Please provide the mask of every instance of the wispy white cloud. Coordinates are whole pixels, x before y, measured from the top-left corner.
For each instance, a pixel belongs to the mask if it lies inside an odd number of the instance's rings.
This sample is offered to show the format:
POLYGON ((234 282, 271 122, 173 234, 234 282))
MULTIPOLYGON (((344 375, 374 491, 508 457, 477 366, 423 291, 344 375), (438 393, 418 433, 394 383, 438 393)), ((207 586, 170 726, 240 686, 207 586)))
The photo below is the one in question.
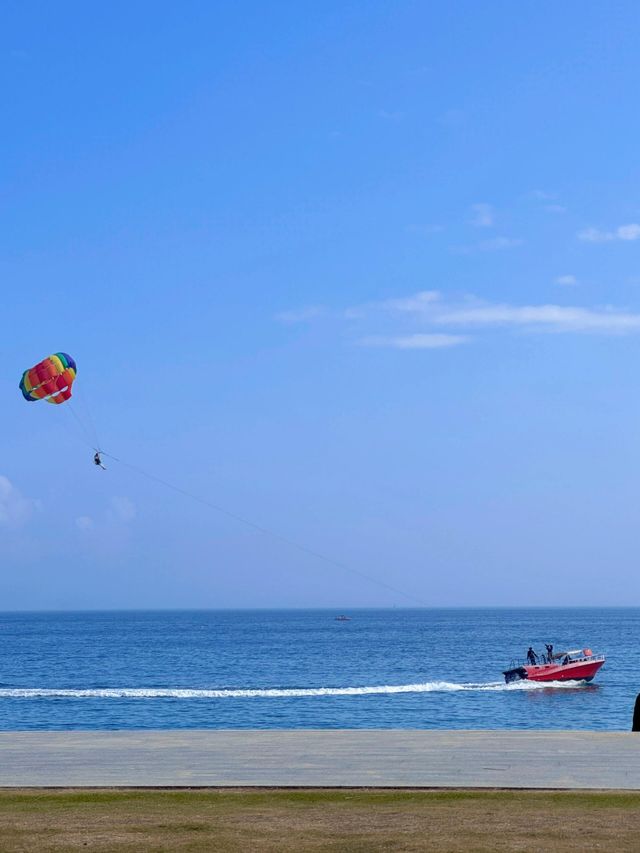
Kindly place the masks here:
POLYGON ((587 242, 606 242, 615 238, 612 232, 607 232, 591 227, 590 228, 584 229, 577 233, 578 239, 587 242))
POLYGON ((640 224, 634 223, 630 223, 608 231, 591 227, 583 230, 578 233, 578 239, 588 242, 595 242, 597 243, 615 241, 634 241, 640 239, 640 224))
POLYGON ((298 309, 282 311, 275 315, 277 320, 282 323, 288 325, 293 325, 310 321, 317 318, 325 313, 325 308, 318 305, 312 305, 308 306, 304 306, 298 309))
POLYGON ((414 333, 414 334, 394 336, 370 336, 359 339, 358 343, 363 346, 392 348, 405 350, 418 349, 437 349, 453 347, 464 343, 468 340, 467 336, 438 333, 414 333))
POLYGON ((119 497, 113 497, 111 501, 111 514, 116 520, 127 523, 133 521, 137 514, 137 509, 133 501, 124 495, 119 497))
POLYGON ((609 334, 640 332, 640 313, 621 310, 608 306, 592 308, 551 304, 531 305, 515 305, 507 303, 494 303, 471 296, 457 302, 445 300, 437 291, 423 291, 402 299, 388 300, 380 305, 387 311, 413 315, 422 326, 474 329, 497 327, 522 329, 527 331, 550 332, 593 332, 609 334))
POLYGON ((566 275, 560 275, 555 278, 555 283, 564 286, 574 286, 578 284, 577 278, 573 275, 568 274, 566 275))
POLYGON ((75 524, 78 529, 86 533, 96 530, 100 531, 109 530, 109 535, 114 535, 118 530, 123 531, 137 516, 137 507, 131 499, 125 496, 117 496, 111 498, 107 507, 100 512, 97 517, 82 515, 75 518, 75 524))
POLYGON ((518 238, 510 238, 503 236, 499 236, 481 241, 472 245, 452 247, 452 251, 462 254, 471 254, 475 252, 486 252, 501 251, 515 248, 523 244, 523 240, 518 238))
POLYGON ((27 523, 34 513, 41 505, 40 501, 24 497, 5 475, 0 475, 0 526, 8 528, 17 528, 27 523))
POLYGON ((498 251, 513 248, 522 245, 523 240, 518 238, 508 238, 503 236, 479 242, 477 248, 483 251, 498 251))
POLYGON ((443 313, 436 319, 439 324, 469 327, 492 326, 512 326, 523 327, 533 330, 546 331, 620 333, 640 331, 640 314, 616 311, 610 308, 592 309, 551 304, 517 306, 506 304, 485 304, 466 309, 462 308, 443 313))
POLYGON ((545 190, 538 189, 533 190, 526 194, 526 197, 540 203, 542 209, 549 213, 556 214, 561 214, 566 213, 567 209, 565 205, 558 202, 558 193, 545 190))
POLYGON ((471 213, 470 224, 476 227, 490 227, 494 225, 494 219, 495 219, 493 207, 489 204, 485 203, 476 203, 471 206, 471 213))
MULTIPOLYGON (((486 300, 472 295, 452 298, 434 289, 416 292, 405 296, 357 305, 342 311, 342 318, 350 321, 350 336, 359 346, 411 350, 444 349, 462 345, 481 335, 515 333, 541 334, 546 333, 618 335, 640 334, 640 312, 608 305, 600 306, 566 305, 553 303, 519 304, 486 300)), ((575 286, 578 282, 574 275, 567 274, 556 277, 556 283, 566 287, 575 286)))
POLYGON ((532 198, 541 201, 554 201, 557 197, 557 193, 545 190, 535 189, 530 191, 528 195, 532 198))
POLYGON ((385 301, 381 303, 382 308, 400 312, 415 313, 421 313, 431 309, 435 303, 441 302, 441 295, 438 291, 432 290, 418 292, 407 297, 398 298, 385 301))

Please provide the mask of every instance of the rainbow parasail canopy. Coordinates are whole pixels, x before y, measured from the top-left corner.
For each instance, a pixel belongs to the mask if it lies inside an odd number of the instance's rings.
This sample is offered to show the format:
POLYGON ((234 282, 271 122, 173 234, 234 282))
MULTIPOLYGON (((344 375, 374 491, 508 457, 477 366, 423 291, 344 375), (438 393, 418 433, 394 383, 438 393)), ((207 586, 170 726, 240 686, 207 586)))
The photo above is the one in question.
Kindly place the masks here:
POLYGON ((71 388, 76 376, 77 370, 75 360, 66 353, 59 352, 44 359, 33 367, 24 372, 19 386, 25 399, 30 402, 45 399, 50 403, 59 404, 64 402, 71 397, 71 388))

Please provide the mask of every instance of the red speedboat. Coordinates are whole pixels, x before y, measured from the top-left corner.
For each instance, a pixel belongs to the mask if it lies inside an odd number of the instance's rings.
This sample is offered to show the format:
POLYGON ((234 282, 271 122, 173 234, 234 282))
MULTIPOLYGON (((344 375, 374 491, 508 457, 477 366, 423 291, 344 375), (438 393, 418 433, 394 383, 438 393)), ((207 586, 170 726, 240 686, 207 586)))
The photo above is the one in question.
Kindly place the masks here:
POLYGON ((539 682, 580 681, 590 682, 605 662, 605 655, 595 655, 590 648, 554 653, 550 658, 545 655, 538 656, 538 663, 532 664, 530 662, 519 664, 512 663, 511 667, 503 672, 506 683, 522 680, 529 680, 539 682))

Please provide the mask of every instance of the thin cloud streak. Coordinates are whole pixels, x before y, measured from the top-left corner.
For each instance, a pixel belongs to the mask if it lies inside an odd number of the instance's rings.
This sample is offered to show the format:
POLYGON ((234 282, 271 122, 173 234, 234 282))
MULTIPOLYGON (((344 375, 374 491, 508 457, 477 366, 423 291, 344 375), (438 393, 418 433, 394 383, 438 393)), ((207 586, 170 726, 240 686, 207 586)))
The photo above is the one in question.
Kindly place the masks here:
POLYGON ((620 226, 611 231, 607 231, 591 227, 580 231, 577 236, 579 240, 587 242, 599 243, 615 241, 635 241, 640 239, 640 224, 634 223, 620 226))
POLYGON ((468 341, 467 336, 436 333, 415 333, 415 334, 396 336, 371 336, 359 339, 358 344, 362 346, 389 348, 405 350, 426 349, 439 349, 457 346, 468 341))
POLYGON ((490 227, 494 225, 494 212, 492 206, 486 203, 478 203, 471 206, 472 215, 469 223, 476 227, 490 227))
POLYGON ((522 245, 523 240, 518 238, 497 237, 478 243, 477 248, 482 251, 497 251, 516 247, 522 245))
POLYGON ((462 308, 443 312, 434 321, 440 325, 452 325, 469 327, 496 326, 507 326, 526 327, 532 330, 549 331, 622 333, 640 331, 640 314, 621 312, 610 309, 589 309, 578 307, 569 307, 550 304, 527 306, 515 306, 507 304, 487 304, 466 309, 462 308))
POLYGON ((277 313, 274 317, 277 321, 286 325, 293 325, 311 321, 321 316, 325 313, 325 309, 321 306, 315 305, 305 306, 299 309, 288 310, 277 313))
POLYGON ((435 290, 419 292, 403 299, 388 300, 380 305, 388 311, 413 315, 424 324, 435 326, 450 326, 471 328, 492 327, 513 327, 536 331, 623 333, 640 331, 640 314, 617 310, 609 306, 597 308, 587 308, 579 306, 564 306, 553 304, 529 305, 514 305, 506 303, 491 303, 471 296, 458 303, 449 303, 435 290))
POLYGON ((40 501, 24 497, 21 493, 6 476, 0 474, 0 527, 11 528, 18 528, 27 523, 35 511, 41 508, 40 501))
POLYGON ((523 244, 524 240, 517 238, 510 238, 503 236, 496 237, 481 241, 475 244, 466 246, 453 247, 452 251, 463 254, 470 254, 474 252, 485 252, 500 251, 518 247, 523 244))
MULTIPOLYGON (((353 306, 341 312, 343 319, 356 323, 360 334, 354 338, 358 346, 405 350, 440 349, 455 347, 473 340, 472 332, 479 334, 514 332, 534 334, 556 333, 573 334, 628 335, 640 333, 640 313, 607 305, 590 307, 549 303, 537 304, 515 304, 504 302, 492 302, 468 295, 457 300, 448 299, 438 290, 425 290, 406 296, 353 306), (361 334, 368 327, 378 327, 374 334, 361 334)), ((577 285, 577 279, 571 274, 557 277, 556 282, 565 286, 577 285)))
POLYGON ((408 297, 387 300, 380 304, 382 308, 396 311, 412 313, 419 313, 429 310, 437 303, 441 303, 441 295, 438 291, 432 290, 421 291, 408 297))
POLYGON ((531 191, 528 195, 532 198, 541 201, 552 201, 557 199, 557 193, 538 189, 536 189, 531 191))
POLYGON ((134 520, 137 514, 137 509, 132 500, 125 496, 119 496, 112 498, 110 510, 112 516, 115 520, 125 522, 130 522, 134 520))

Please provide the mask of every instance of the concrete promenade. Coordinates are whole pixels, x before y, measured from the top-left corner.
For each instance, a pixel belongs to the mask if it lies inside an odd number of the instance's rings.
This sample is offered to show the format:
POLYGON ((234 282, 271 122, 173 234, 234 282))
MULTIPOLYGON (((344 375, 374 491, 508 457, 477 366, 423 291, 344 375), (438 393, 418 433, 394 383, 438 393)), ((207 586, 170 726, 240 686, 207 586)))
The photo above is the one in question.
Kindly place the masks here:
POLYGON ((64 732, 0 732, 0 787, 31 786, 350 786, 399 787, 474 787, 609 789, 640 789, 640 734, 542 731, 307 730, 259 730, 213 731, 164 731, 64 732))

